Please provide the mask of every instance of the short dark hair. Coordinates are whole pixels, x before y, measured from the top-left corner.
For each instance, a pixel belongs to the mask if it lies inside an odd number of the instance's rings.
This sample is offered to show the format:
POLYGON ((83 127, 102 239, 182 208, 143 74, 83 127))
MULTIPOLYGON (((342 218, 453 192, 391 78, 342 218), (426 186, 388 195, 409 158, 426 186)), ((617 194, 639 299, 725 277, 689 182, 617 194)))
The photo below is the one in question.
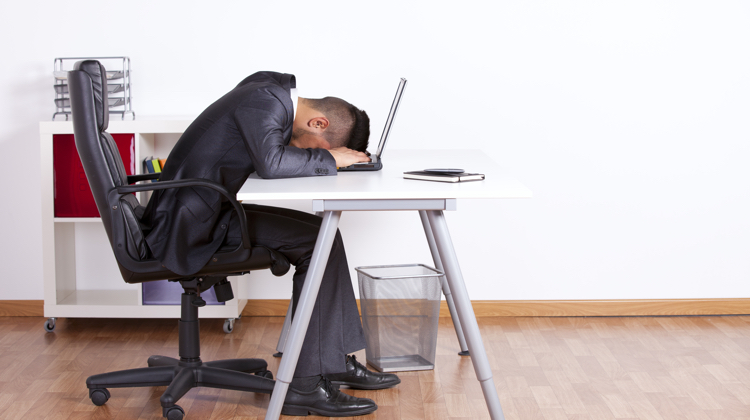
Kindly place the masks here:
POLYGON ((358 108, 344 100, 336 97, 327 97, 320 99, 308 99, 310 107, 319 111, 324 114, 330 123, 322 136, 334 147, 346 147, 363 152, 367 150, 370 132, 370 121, 368 116, 365 111, 358 108))

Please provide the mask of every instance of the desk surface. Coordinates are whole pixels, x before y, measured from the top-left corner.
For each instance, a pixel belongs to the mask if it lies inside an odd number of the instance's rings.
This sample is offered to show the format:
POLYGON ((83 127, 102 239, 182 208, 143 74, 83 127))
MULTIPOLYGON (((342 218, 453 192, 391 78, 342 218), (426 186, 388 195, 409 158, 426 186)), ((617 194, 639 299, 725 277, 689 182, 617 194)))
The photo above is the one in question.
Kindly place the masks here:
POLYGON ((381 171, 367 172, 341 172, 336 176, 325 176, 269 180, 261 179, 255 173, 250 177, 237 194, 239 200, 293 200, 305 199, 328 200, 357 199, 431 199, 462 198, 529 198, 533 195, 529 189, 499 168, 498 164, 480 150, 391 150, 386 153, 384 159, 384 167, 381 171), (403 172, 441 167, 457 167, 469 172, 483 173, 487 176, 484 181, 454 183, 435 182, 403 179, 403 172))

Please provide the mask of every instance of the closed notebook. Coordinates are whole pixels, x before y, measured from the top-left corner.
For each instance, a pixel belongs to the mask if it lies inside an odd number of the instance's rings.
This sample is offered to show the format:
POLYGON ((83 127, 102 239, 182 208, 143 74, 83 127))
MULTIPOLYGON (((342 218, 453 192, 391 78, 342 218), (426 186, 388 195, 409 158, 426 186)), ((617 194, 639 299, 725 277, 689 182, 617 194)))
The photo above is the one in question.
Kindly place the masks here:
POLYGON ((485 175, 477 173, 467 173, 465 172, 461 173, 445 174, 422 171, 412 171, 408 172, 404 172, 403 177, 406 179, 433 181, 444 182, 456 182, 477 181, 485 179, 485 175))

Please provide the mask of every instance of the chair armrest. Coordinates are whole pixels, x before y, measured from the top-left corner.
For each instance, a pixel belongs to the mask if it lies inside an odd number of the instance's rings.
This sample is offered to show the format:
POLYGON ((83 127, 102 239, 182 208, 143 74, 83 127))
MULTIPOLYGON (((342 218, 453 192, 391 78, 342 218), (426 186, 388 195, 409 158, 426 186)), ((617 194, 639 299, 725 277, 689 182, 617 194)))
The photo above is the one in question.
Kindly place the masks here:
POLYGON ((158 180, 160 177, 161 173, 148 173, 150 174, 131 175, 127 176, 127 183, 129 184, 133 184, 137 182, 148 180, 158 180))
POLYGON ((246 215, 241 205, 232 194, 230 194, 224 186, 213 181, 202 179, 183 179, 181 180, 175 180, 161 181, 157 183, 150 183, 134 185, 120 186, 116 188, 118 193, 124 195, 131 193, 149 191, 189 187, 201 187, 213 189, 223 195, 233 206, 238 215, 238 219, 240 224, 243 246, 246 250, 252 247, 247 227, 246 215))

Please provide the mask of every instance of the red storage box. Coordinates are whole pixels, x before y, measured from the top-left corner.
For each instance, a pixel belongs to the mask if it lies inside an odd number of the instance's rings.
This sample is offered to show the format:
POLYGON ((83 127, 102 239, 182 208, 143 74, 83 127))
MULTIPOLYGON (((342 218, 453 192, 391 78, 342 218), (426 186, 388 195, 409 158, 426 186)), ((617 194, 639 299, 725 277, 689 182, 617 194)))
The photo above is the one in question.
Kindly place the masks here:
MULTIPOLYGON (((53 138, 54 184, 54 197, 55 217, 100 217, 93 197, 81 162, 76 148, 73 134, 55 134, 53 138)), ((124 164, 127 175, 133 175, 135 171, 135 147, 134 134, 111 134, 116 143, 124 164)))

